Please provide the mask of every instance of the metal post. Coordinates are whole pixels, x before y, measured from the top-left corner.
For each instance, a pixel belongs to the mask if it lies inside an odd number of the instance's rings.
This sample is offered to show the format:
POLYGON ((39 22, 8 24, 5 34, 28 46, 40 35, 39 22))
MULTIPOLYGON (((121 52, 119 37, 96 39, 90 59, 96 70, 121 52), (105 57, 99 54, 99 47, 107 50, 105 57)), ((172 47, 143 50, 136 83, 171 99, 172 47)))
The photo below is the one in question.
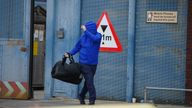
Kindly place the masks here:
POLYGON ((147 101, 147 88, 145 86, 144 93, 144 103, 148 102, 147 101))
POLYGON ((44 87, 45 91, 44 89, 45 94, 44 95, 45 99, 50 99, 48 98, 52 97, 52 93, 53 81, 51 78, 51 74, 50 72, 52 68, 53 64, 53 52, 54 40, 53 42, 54 38, 54 32, 55 26, 54 22, 55 12, 56 14, 55 9, 55 2, 57 1, 53 0, 47 0, 47 7, 46 28, 46 46, 45 50, 46 48, 45 54, 46 52, 45 59, 45 72, 44 76, 45 78, 44 87))
POLYGON ((135 12, 136 4, 136 0, 129 0, 129 18, 128 23, 129 21, 128 32, 128 60, 127 58, 128 63, 127 80, 128 78, 127 83, 127 94, 126 98, 127 96, 127 101, 130 102, 131 102, 133 95, 133 90, 134 86, 133 84, 134 78, 133 80, 134 74, 133 76, 134 72, 134 58, 135 42, 135 12))
POLYGON ((33 39, 34 25, 34 0, 31 0, 30 3, 31 4, 30 9, 31 7, 30 14, 30 47, 29 62, 29 92, 28 90, 29 94, 29 98, 28 96, 29 100, 31 98, 33 98, 33 90, 32 86, 33 72, 33 39))

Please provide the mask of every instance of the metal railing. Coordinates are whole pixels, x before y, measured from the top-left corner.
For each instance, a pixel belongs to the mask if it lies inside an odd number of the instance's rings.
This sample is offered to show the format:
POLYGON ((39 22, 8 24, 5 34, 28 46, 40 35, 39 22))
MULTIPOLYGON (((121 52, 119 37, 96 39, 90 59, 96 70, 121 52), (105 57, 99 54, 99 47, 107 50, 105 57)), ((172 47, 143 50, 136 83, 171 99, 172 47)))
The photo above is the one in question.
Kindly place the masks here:
POLYGON ((152 90, 160 90, 173 91, 183 91, 192 92, 192 89, 185 89, 173 88, 169 88, 155 87, 145 87, 144 92, 144 101, 146 104, 147 100, 147 90, 151 89, 152 90))

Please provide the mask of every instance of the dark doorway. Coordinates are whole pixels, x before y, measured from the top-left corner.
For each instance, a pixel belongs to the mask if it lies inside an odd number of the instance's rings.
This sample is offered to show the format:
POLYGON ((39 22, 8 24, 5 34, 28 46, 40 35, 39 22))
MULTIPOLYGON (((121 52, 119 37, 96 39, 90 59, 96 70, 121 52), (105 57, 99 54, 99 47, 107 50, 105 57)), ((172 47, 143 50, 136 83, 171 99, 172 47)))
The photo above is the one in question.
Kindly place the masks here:
MULTIPOLYGON (((45 52, 45 39, 46 23, 46 10, 42 5, 41 7, 42 3, 41 1, 40 6, 38 2, 34 2, 36 3, 34 9, 34 24, 33 41, 33 77, 32 86, 34 90, 40 90, 44 89, 44 74, 45 52)), ((43 2, 44 4, 46 3, 44 2, 43 2)))
MULTIPOLYGON (((186 89, 192 89, 192 0, 188 0, 188 22, 187 37, 187 50, 186 65, 186 89)), ((186 92, 186 103, 190 105, 192 105, 192 92, 186 92)))

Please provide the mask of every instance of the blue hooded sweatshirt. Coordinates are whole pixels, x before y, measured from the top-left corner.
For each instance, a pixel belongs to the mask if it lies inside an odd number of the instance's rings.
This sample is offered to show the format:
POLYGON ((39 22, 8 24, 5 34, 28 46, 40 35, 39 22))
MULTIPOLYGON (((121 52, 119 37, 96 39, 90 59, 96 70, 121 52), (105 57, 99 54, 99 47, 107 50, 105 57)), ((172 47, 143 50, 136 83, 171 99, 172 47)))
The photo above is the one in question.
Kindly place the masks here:
POLYGON ((101 34, 97 32, 97 27, 95 23, 91 21, 85 24, 86 30, 81 36, 79 40, 76 44, 74 48, 69 52, 71 55, 75 55, 78 51, 80 53, 79 58, 79 63, 83 64, 94 65, 98 64, 98 58, 100 45, 101 39, 102 38, 101 34))

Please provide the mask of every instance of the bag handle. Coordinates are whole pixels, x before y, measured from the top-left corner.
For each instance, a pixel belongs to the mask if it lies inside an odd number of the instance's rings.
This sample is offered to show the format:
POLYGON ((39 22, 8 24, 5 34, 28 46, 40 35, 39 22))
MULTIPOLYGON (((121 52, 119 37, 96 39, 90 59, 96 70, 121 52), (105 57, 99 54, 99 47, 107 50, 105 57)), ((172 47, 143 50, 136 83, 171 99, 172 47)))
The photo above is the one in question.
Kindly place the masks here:
MULTIPOLYGON (((69 55, 69 58, 68 58, 70 62, 70 64, 75 62, 73 57, 70 53, 69 55)), ((67 57, 63 56, 62 60, 62 64, 66 63, 67 57)))
POLYGON ((62 64, 63 66, 65 62, 66 64, 66 59, 68 59, 64 56, 63 56, 62 60, 62 64))
POLYGON ((75 62, 73 57, 70 53, 69 56, 70 63, 74 63, 75 62))

